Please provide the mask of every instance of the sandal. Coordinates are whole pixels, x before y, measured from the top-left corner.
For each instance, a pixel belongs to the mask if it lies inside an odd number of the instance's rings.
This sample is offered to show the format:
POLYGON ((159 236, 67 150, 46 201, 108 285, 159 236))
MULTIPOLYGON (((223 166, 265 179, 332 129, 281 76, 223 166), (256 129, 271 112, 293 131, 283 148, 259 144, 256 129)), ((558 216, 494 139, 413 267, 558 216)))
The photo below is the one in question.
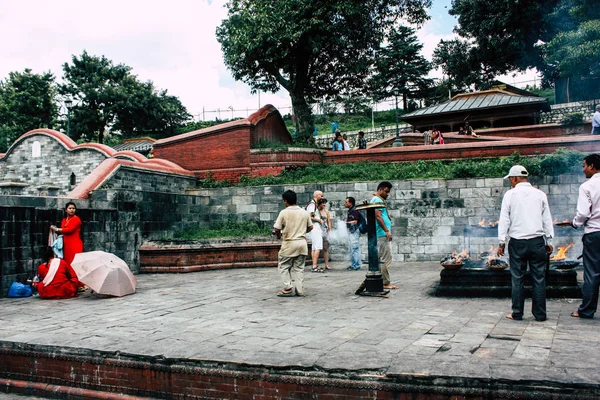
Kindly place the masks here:
POLYGON ((291 297, 295 296, 294 290, 293 289, 290 289, 286 290, 282 290, 276 295, 279 297, 291 297))
POLYGON ((325 271, 325 269, 321 268, 319 268, 318 267, 317 272, 322 273, 326 272, 325 271))
POLYGON ((312 269, 311 267, 311 272, 320 272, 318 267, 313 267, 312 269))
POLYGON ((327 270, 331 270, 333 269, 328 266, 330 265, 326 265, 325 269, 327 270))

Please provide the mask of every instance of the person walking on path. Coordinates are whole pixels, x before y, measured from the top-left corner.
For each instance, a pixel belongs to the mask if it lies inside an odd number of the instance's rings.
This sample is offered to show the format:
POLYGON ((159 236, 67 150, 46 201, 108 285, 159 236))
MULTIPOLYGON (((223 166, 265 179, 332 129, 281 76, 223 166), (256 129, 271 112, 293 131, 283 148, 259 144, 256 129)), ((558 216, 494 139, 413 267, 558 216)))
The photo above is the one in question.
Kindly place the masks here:
POLYGON ((385 289, 397 289, 397 286, 393 285, 390 280, 389 269, 392 260, 391 251, 391 247, 392 235, 391 231, 392 227, 392 223, 388 213, 386 200, 391 192, 392 186, 391 182, 383 181, 378 186, 376 192, 371 200, 371 203, 383 203, 386 207, 375 210, 375 214, 377 223, 376 228, 376 232, 378 247, 378 252, 381 263, 381 270, 385 289))
POLYGON ((322 191, 316 190, 313 194, 313 198, 306 207, 306 210, 309 214, 314 227, 307 238, 311 240, 311 255, 312 265, 311 272, 323 272, 326 270, 318 268, 318 258, 323 247, 323 241, 321 225, 323 221, 318 210, 318 202, 324 196, 322 191))
POLYGON ((288 190, 282 194, 283 202, 286 208, 279 213, 274 225, 274 233, 277 238, 283 240, 278 256, 278 269, 284 288, 278 294, 279 297, 304 296, 303 284, 305 261, 308 252, 308 248, 306 238, 306 234, 311 231, 313 225, 308 213, 297 205, 297 196, 294 191, 288 190))
POLYGON ((59 234, 63 235, 63 250, 64 254, 63 259, 69 264, 71 264, 76 254, 83 252, 83 243, 81 237, 81 227, 82 223, 80 218, 76 214, 76 205, 72 202, 68 202, 65 206, 66 217, 62 220, 60 229, 53 225, 49 228, 59 234))
POLYGON ((554 235, 553 224, 546 194, 532 186, 528 181, 528 172, 523 166, 515 165, 510 170, 508 175, 503 178, 509 179, 512 187, 503 197, 498 228, 498 234, 499 244, 497 252, 498 257, 504 255, 506 240, 509 239, 508 250, 512 289, 512 313, 507 315, 507 319, 522 320, 524 311, 524 277, 528 263, 532 279, 532 313, 537 321, 543 321, 547 319, 546 308, 546 287, 545 276, 548 257, 552 252, 552 240, 554 235))
POLYGON ((358 226, 361 216, 360 211, 356 210, 355 201, 354 197, 347 197, 345 200, 345 207, 348 208, 346 224, 348 233, 348 243, 351 265, 346 269, 354 271, 360 270, 361 266, 360 237, 360 232, 358 226))
POLYGON ((571 314, 573 317, 588 318, 593 318, 597 308, 599 294, 600 278, 600 160, 600 154, 591 154, 584 158, 583 165, 583 171, 588 180, 580 185, 577 206, 577 213, 572 222, 573 228, 584 227, 583 244, 583 258, 584 278, 582 302, 578 309, 571 314))
POLYGON ((596 110, 592 117, 592 135, 600 135, 600 105, 596 105, 596 110))

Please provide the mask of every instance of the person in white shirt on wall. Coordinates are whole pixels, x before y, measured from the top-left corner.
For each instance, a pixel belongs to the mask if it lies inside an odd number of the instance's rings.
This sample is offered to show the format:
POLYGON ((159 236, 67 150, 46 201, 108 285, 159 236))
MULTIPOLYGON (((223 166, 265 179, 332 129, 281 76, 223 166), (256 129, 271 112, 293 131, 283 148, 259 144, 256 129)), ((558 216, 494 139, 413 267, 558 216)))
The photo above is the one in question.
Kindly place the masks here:
POLYGON ((596 105, 596 110, 592 117, 592 135, 600 135, 600 105, 596 105))
POLYGON ((528 172, 523 166, 515 165, 510 170, 508 175, 503 178, 509 179, 512 187, 503 197, 498 229, 499 246, 497 253, 498 257, 504 255, 507 239, 509 239, 508 250, 512 289, 512 313, 505 317, 514 320, 522 320, 524 311, 524 277, 528 264, 532 279, 532 313, 537 321, 543 321, 547 319, 546 308, 546 290, 545 273, 549 255, 553 251, 552 240, 554 236, 553 224, 546 194, 532 186, 528 181, 528 172))
POLYGON ((583 258, 584 278, 582 302, 578 309, 570 315, 574 317, 585 318, 593 318, 597 308, 599 294, 600 280, 600 162, 600 154, 590 154, 583 160, 583 171, 588 180, 580 186, 577 207, 577 213, 571 224, 575 228, 584 227, 584 234, 582 238, 583 246, 583 258))

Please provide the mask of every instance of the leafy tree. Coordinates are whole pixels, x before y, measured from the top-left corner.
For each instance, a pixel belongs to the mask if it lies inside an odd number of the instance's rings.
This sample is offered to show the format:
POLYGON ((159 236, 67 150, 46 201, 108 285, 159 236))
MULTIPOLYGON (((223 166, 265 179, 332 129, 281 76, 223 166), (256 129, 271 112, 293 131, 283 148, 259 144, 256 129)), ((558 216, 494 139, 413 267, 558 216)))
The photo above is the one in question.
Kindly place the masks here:
POLYGON ((85 50, 80 57, 72 56, 72 65, 63 64, 65 84, 60 85, 60 94, 72 97, 75 105, 73 108, 71 132, 73 137, 78 138, 83 134, 98 138, 98 142, 103 143, 104 133, 115 121, 118 102, 125 98, 125 94, 122 90, 123 83, 128 79, 130 83, 132 79, 130 74, 131 68, 123 64, 113 65, 112 61, 103 56, 100 57, 89 55, 85 50))
POLYGON ((65 83, 59 87, 62 94, 73 97, 75 105, 72 110, 71 136, 77 138, 83 135, 97 137, 99 142, 103 143, 105 132, 120 133, 125 137, 129 137, 150 134, 162 136, 175 134, 176 129, 192 117, 176 96, 167 95, 167 91, 158 91, 150 81, 141 82, 131 72, 131 68, 122 64, 115 65, 105 57, 90 56, 85 50, 80 57, 72 56, 72 65, 63 64, 65 83))
POLYGON ((453 0, 450 14, 458 17, 458 25, 455 30, 463 39, 451 45, 443 41, 436 51, 438 56, 435 61, 437 65, 447 64, 447 73, 455 80, 469 86, 475 81, 486 81, 490 76, 503 74, 509 71, 536 68, 543 74, 543 85, 548 86, 556 77, 581 76, 598 76, 600 72, 600 10, 596 0, 545 0, 541 1, 469 0, 453 0), (481 75, 479 79, 472 77, 477 74, 481 75), (452 51, 459 47, 462 51, 452 51), (469 68, 473 73, 469 74, 469 68))
POLYGON ((276 92, 282 87, 291 95, 299 141, 311 141, 314 119, 310 105, 318 99, 332 100, 340 95, 354 97, 365 87, 373 60, 373 54, 389 30, 403 17, 410 23, 420 24, 428 18, 425 8, 430 6, 432 0, 367 0, 363 1, 339 0, 282 0, 275 2, 268 0, 230 0, 228 16, 217 29, 217 39, 221 44, 225 63, 232 72, 235 79, 248 83, 253 90, 276 92))
POLYGON ((10 72, 8 78, 4 81, 0 81, 0 151, 4 152, 17 137, 30 130, 40 128, 52 128, 57 116, 57 107, 55 103, 56 91, 54 77, 51 73, 35 74, 28 68, 21 72, 10 72))
POLYGON ((379 48, 376 52, 375 72, 371 81, 372 89, 376 99, 383 99, 402 94, 404 111, 408 109, 408 97, 412 92, 425 90, 433 81, 425 76, 431 71, 431 65, 420 53, 423 47, 418 41, 413 28, 400 26, 389 34, 387 46, 379 48))

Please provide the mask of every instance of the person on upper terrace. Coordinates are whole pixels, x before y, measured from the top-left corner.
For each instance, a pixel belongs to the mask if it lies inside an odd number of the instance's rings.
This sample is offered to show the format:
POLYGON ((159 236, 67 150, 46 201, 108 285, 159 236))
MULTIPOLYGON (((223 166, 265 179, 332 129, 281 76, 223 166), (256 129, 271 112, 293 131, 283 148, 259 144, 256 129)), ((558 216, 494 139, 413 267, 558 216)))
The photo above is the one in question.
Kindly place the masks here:
POLYGON ((458 135, 466 135, 467 133, 467 132, 464 127, 465 126, 460 126, 458 133, 458 135))
POLYGON ((335 133, 335 137, 333 142, 332 145, 332 151, 342 151, 343 149, 343 139, 340 131, 338 129, 335 133))
POLYGON ((347 134, 343 134, 342 138, 343 142, 343 150, 350 150, 350 147, 348 142, 348 138, 347 134))
POLYGON ((434 129, 431 136, 431 144, 434 145, 441 145, 445 143, 444 140, 443 136, 440 130, 436 128, 434 128, 434 129))
POLYGON ((361 149, 367 149, 367 142, 365 138, 364 137, 365 134, 364 131, 359 131, 358 136, 358 148, 361 149))
POLYGON ((465 124, 466 134, 473 137, 480 137, 480 136, 476 134, 472 127, 470 126, 469 122, 465 122, 465 124))
POLYGON ((600 135, 600 105, 596 105, 596 110, 592 117, 592 135, 600 135))

